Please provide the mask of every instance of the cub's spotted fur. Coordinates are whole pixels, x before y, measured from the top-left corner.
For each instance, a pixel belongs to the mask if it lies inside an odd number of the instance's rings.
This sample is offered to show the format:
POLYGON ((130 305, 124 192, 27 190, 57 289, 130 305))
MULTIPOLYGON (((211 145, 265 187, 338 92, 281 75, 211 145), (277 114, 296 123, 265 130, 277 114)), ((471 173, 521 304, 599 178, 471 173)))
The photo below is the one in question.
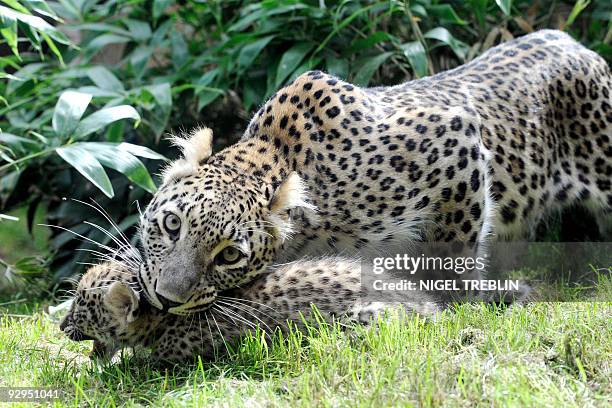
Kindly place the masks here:
POLYGON ((291 321, 298 327, 303 327, 302 315, 307 320, 312 316, 312 304, 316 305, 321 317, 329 322, 339 317, 367 323, 388 307, 402 305, 406 310, 416 312, 424 316, 431 316, 442 307, 427 294, 411 293, 409 302, 403 295, 394 294, 385 298, 387 302, 361 301, 360 263, 337 258, 330 258, 289 264, 264 274, 247 287, 220 294, 209 310, 186 316, 171 315, 151 307, 141 296, 135 273, 118 263, 107 263, 93 267, 80 280, 74 301, 60 327, 72 341, 94 340, 94 355, 110 358, 120 348, 126 346, 141 346, 153 349, 153 359, 172 362, 189 360, 198 355, 207 358, 225 350, 225 341, 231 344, 243 334, 257 326, 270 335, 277 327, 285 331, 291 321))
POLYGON ((568 205, 580 204, 592 210, 606 234, 610 232, 612 200, 612 171, 610 138, 612 134, 612 81, 609 67, 603 59, 562 32, 545 30, 499 45, 469 63, 448 72, 391 87, 361 88, 320 72, 307 72, 271 97, 253 118, 241 141, 211 156, 211 133, 204 129, 189 139, 177 139, 185 156, 168 168, 163 183, 140 221, 145 261, 139 279, 153 306, 184 314, 205 309, 220 291, 246 283, 265 270, 267 265, 328 253, 363 256, 406 250, 415 241, 455 242, 459 252, 482 253, 488 240, 527 238, 544 215, 568 205))

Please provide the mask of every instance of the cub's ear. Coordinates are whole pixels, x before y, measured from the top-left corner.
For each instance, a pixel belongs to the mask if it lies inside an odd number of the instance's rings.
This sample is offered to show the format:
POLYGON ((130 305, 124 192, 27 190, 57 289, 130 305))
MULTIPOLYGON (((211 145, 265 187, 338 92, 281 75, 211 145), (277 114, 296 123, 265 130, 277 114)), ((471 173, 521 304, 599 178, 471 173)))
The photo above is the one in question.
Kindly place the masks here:
POLYGON ((317 207, 307 201, 307 197, 306 188, 303 181, 296 172, 292 172, 273 193, 269 203, 270 217, 281 240, 284 240, 293 233, 292 224, 288 216, 288 211, 297 208, 307 209, 315 212, 317 207))
POLYGON ((130 287, 122 282, 114 281, 109 287, 104 297, 103 301, 107 308, 125 318, 127 323, 133 322, 136 318, 136 313, 138 309, 139 301, 139 295, 130 287))

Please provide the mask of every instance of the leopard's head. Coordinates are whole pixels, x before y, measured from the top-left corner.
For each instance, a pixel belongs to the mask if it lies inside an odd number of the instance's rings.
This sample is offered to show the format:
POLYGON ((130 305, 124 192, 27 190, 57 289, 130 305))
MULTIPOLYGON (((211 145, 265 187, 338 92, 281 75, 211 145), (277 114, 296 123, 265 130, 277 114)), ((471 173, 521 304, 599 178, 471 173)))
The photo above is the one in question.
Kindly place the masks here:
POLYGON ((139 294, 135 287, 137 282, 135 273, 119 263, 107 262, 90 268, 79 281, 71 307, 60 323, 60 328, 72 341, 94 340, 94 352, 99 352, 110 357, 122 343, 131 337, 133 328, 132 323, 137 319, 139 310, 139 294))
POLYGON ((142 216, 140 225, 143 260, 139 275, 140 283, 150 303, 160 309, 176 314, 187 314, 207 309, 219 291, 236 287, 258 275, 272 260, 292 231, 289 211, 297 207, 313 208, 305 199, 304 186, 297 173, 288 173, 284 180, 267 183, 262 178, 249 174, 228 162, 211 155, 212 134, 209 129, 198 129, 188 137, 175 138, 175 144, 179 146, 183 155, 164 171, 163 182, 142 216))

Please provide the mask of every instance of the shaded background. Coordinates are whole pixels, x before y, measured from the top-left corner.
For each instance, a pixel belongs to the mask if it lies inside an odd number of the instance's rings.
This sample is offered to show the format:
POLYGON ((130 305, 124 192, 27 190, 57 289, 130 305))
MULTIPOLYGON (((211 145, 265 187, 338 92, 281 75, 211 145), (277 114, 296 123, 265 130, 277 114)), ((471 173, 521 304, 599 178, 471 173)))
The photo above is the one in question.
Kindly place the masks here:
MULTIPOLYGON (((57 147, 91 142, 128 142, 150 148, 172 159, 175 152, 164 138, 169 133, 178 133, 201 123, 214 129, 216 150, 238 139, 250 116, 274 91, 307 70, 319 68, 360 85, 388 85, 432 74, 467 62, 494 45, 541 28, 561 29, 612 61, 612 1, 540 1, 480 0, 458 1, 260 1, 89 1, 85 0, 35 1, 0 1, 0 130, 0 281, 20 276, 45 278, 45 286, 51 286, 84 268, 79 262, 91 262, 91 255, 76 248, 92 248, 66 232, 36 225, 43 222, 71 229, 95 241, 106 243, 110 240, 84 220, 109 228, 106 220, 94 210, 70 199, 94 200, 105 208, 128 236, 135 236, 138 203, 143 208, 152 195, 143 188, 149 181, 140 164, 154 177, 163 161, 140 158, 130 168, 115 170, 102 162, 113 189, 112 199, 78 172, 80 158, 70 162, 57 155, 57 147), (108 120, 102 128, 83 137, 71 132, 58 132, 53 123, 58 99, 68 88, 93 95, 83 117, 120 105, 129 105, 137 111, 141 120, 108 120)), ((592 219, 577 209, 553 217, 539 228, 539 239, 556 241, 598 239, 592 219)), ((90 174, 90 180, 99 181, 105 177, 99 172, 90 174)))

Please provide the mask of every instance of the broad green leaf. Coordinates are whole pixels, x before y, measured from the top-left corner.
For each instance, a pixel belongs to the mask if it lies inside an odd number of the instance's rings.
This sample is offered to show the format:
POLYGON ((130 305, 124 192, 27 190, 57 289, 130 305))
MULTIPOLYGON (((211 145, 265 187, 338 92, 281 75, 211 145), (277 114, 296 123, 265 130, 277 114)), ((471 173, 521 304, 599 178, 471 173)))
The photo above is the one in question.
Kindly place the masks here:
POLYGON ((442 27, 438 27, 431 30, 424 34, 424 37, 430 39, 434 39, 442 42, 449 46, 460 59, 465 60, 469 47, 468 45, 454 38, 450 32, 446 29, 442 27))
POLYGON ((295 45, 285 52, 282 57, 277 68, 277 71, 275 84, 277 88, 287 79, 300 64, 309 52, 314 48, 314 44, 305 42, 303 42, 295 45))
POLYGON ((303 63, 298 66, 293 72, 288 79, 288 82, 292 82, 299 76, 304 73, 313 69, 321 62, 322 58, 323 57, 317 56, 306 58, 303 63))
POLYGON ((253 42, 248 44, 241 49, 238 58, 238 66, 241 68, 248 68, 253 62, 270 41, 274 38, 274 34, 257 40, 253 42))
POLYGON ((153 2, 153 6, 152 10, 153 14, 153 19, 156 21, 161 17, 163 13, 170 5, 174 3, 174 1, 172 0, 154 0, 153 2))
POLYGON ((80 173, 104 193, 108 198, 113 198, 114 192, 112 185, 104 169, 98 160, 89 152, 78 144, 74 144, 59 148, 56 151, 58 155, 76 169, 80 173))
POLYGON ((75 138, 80 139, 90 134, 95 133, 111 123, 124 119, 131 119, 135 120, 137 125, 141 119, 137 111, 132 107, 128 105, 121 105, 108 108, 102 109, 90 115, 81 121, 74 132, 75 138))
POLYGON ((441 20, 441 24, 448 23, 463 25, 467 22, 458 16, 453 8, 450 4, 441 4, 437 5, 432 5, 428 7, 429 14, 437 17, 441 20))
POLYGON ((70 137, 79 124, 79 121, 84 113, 91 100, 92 95, 73 91, 64 91, 56 104, 52 120, 52 126, 55 132, 55 134, 61 138, 70 137))
POLYGON ((102 34, 104 35, 97 36, 87 45, 87 49, 91 52, 95 52, 104 47, 110 44, 128 43, 132 40, 128 37, 124 36, 115 34, 102 34))
POLYGON ((40 151, 41 147, 37 141, 19 136, 4 132, 0 132, 0 146, 5 145, 11 148, 11 149, 30 153, 40 151))
MULTIPOLYGON (((307 4, 292 4, 292 5, 272 7, 270 8, 261 8, 253 12, 245 7, 242 11, 242 18, 228 28, 227 32, 237 31, 241 31, 248 27, 252 23, 266 20, 266 18, 275 15, 283 14, 302 9, 308 8, 307 4)), ((259 4, 254 5, 259 7, 259 4)))
POLYGON ((388 33, 379 31, 372 34, 366 38, 361 38, 353 42, 350 48, 351 51, 354 52, 363 50, 370 49, 375 45, 382 42, 388 41, 392 38, 388 33))
POLYGON ((102 66, 97 66, 91 68, 87 70, 87 74, 89 78, 93 81, 95 85, 104 90, 116 92, 122 92, 126 90, 120 80, 109 70, 102 66))
POLYGON ((19 12, 26 14, 31 14, 26 7, 25 7, 18 2, 20 1, 14 0, 4 0, 3 2, 10 7, 14 9, 19 12))
POLYGON ((118 145, 117 144, 117 148, 128 152, 135 156, 156 160, 160 160, 167 161, 168 159, 164 156, 146 147, 123 142, 118 145))
POLYGON ((0 30, 0 35, 5 39, 7 44, 11 49, 14 55, 20 59, 19 54, 18 48, 17 31, 17 22, 18 21, 14 20, 0 30))
POLYGON ((126 150, 120 149, 115 144, 100 142, 88 142, 86 143, 79 143, 78 145, 93 155, 102 165, 118 171, 126 176, 130 180, 150 193, 154 193, 157 189, 146 168, 140 160, 126 150))
POLYGON ((106 135, 105 139, 110 142, 120 143, 123 139, 124 132, 125 126, 125 122, 121 121, 112 124, 107 128, 106 135))
POLYGON ((131 35, 129 31, 120 28, 116 26, 110 24, 100 23, 86 23, 84 24, 75 25, 74 28, 78 30, 95 31, 106 33, 112 33, 121 36, 129 37, 131 35))
MULTIPOLYGON (((42 0, 26 0, 25 3, 29 6, 30 10, 35 12, 38 14, 46 16, 51 18, 57 21, 61 21, 55 13, 49 6, 46 1, 42 0)), ((8 4, 14 8, 16 8, 14 5, 19 2, 12 0, 4 0, 4 2, 8 4)))
POLYGON ((345 79, 348 77, 349 69, 349 65, 347 59, 332 57, 328 57, 326 60, 326 68, 327 72, 340 78, 345 79))
POLYGON ((121 97, 121 94, 108 90, 102 89, 96 86, 85 86, 83 87, 76 88, 76 91, 83 93, 89 94, 93 97, 98 98, 98 97, 105 98, 114 98, 121 97))
POLYGON ((0 205, 3 205, 13 192, 22 172, 18 169, 7 174, 0 178, 0 205))
POLYGON ((147 69, 147 64, 151 57, 155 51, 153 47, 142 45, 134 49, 130 55, 129 60, 133 70, 138 73, 139 78, 143 76, 147 69))
POLYGON ((353 80, 354 83, 360 86, 366 86, 370 83, 371 78, 376 71, 387 59, 394 54, 391 52, 386 52, 376 56, 367 58, 365 62, 357 72, 353 80))
POLYGON ((188 46, 184 39, 182 34, 178 30, 173 30, 170 35, 171 45, 172 62, 175 67, 180 67, 186 62, 189 57, 189 53, 188 46))
POLYGON ((198 103, 197 110, 200 111, 206 106, 213 102, 220 96, 224 93, 222 92, 210 91, 206 90, 198 94, 198 103))
POLYGON ((125 19, 124 22, 132 36, 134 40, 139 42, 143 42, 147 40, 151 37, 152 33, 150 26, 147 22, 139 20, 131 19, 125 19))
POLYGON ((426 51, 422 44, 418 41, 415 41, 403 44, 400 47, 411 66, 414 72, 416 77, 420 78, 426 76, 428 73, 428 63, 427 58, 426 51))
POLYGON ((200 78, 197 82, 197 85, 203 86, 207 86, 210 85, 217 76, 219 72, 220 71, 216 68, 207 72, 203 75, 200 78))
POLYGON ((495 0, 500 9, 504 12, 503 13, 509 16, 511 13, 512 0, 495 0))
POLYGON ((150 85, 143 88, 150 93, 154 98, 157 103, 163 112, 169 112, 172 107, 172 96, 171 87, 169 83, 162 83, 160 84, 150 85))
POLYGON ((416 15, 424 18, 427 17, 427 11, 423 5, 414 3, 410 5, 410 9, 412 12, 412 13, 416 15))
POLYGON ((0 5, 0 21, 4 27, 9 23, 7 22, 19 21, 37 30, 42 34, 44 34, 63 44, 70 44, 70 42, 64 33, 63 33, 52 26, 43 19, 39 17, 28 14, 18 12, 12 9, 0 5))

